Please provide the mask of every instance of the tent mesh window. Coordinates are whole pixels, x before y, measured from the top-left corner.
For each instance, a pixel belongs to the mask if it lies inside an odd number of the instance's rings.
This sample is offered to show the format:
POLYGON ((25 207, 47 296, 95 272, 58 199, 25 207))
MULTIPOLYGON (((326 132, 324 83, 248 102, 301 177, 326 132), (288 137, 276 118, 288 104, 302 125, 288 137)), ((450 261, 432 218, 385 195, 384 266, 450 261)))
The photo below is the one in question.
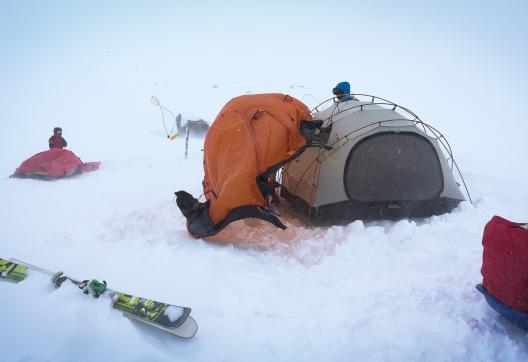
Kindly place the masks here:
POLYGON ((412 132, 381 132, 365 138, 356 144, 350 152, 345 165, 344 180, 345 189, 349 199, 362 202, 395 201, 409 201, 430 200, 438 197, 443 190, 444 185, 443 174, 437 152, 429 140, 424 137, 412 132))

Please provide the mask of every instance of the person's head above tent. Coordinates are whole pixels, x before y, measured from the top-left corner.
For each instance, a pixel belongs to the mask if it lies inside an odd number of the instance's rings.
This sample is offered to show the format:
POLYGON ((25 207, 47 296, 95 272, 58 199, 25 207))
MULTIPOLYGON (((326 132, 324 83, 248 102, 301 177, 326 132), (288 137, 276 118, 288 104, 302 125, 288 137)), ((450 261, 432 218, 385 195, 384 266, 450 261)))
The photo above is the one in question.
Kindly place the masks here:
POLYGON ((354 97, 350 95, 350 83, 345 81, 337 84, 332 90, 332 92, 337 99, 341 102, 349 101, 354 99, 354 97))
POLYGON ((67 146, 67 142, 66 141, 62 136, 62 128, 60 127, 55 127, 53 130, 53 134, 49 139, 49 147, 50 149, 55 148, 61 148, 61 149, 67 146))

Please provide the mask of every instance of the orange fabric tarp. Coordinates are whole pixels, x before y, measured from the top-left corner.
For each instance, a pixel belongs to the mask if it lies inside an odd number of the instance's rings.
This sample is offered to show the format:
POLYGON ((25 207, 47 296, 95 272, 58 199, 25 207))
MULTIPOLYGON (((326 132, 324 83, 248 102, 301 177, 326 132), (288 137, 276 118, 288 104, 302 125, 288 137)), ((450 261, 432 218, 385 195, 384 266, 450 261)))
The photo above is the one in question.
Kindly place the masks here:
POLYGON ((276 93, 268 94, 246 95, 234 98, 225 105, 216 118, 206 137, 204 148, 204 164, 205 176, 203 184, 206 197, 210 202, 209 214, 214 224, 224 219, 232 209, 245 205, 265 206, 265 199, 256 182, 257 176, 262 174, 272 166, 287 160, 306 144, 306 140, 299 132, 301 122, 310 119, 309 109, 300 101, 290 96, 276 93))

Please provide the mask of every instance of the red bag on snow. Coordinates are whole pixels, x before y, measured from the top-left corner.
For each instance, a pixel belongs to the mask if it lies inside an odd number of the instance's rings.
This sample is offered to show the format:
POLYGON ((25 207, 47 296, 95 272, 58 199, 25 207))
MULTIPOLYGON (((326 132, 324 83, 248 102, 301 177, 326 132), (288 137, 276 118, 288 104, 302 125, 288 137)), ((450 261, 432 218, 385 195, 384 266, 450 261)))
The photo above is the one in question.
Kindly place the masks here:
POLYGON ((483 263, 481 271, 483 278, 483 283, 486 290, 498 300, 509 307, 522 312, 528 313, 528 231, 521 226, 526 224, 511 222, 498 216, 494 216, 485 226, 483 238, 483 263))
POLYGON ((19 166, 11 177, 21 177, 42 178, 46 179, 64 177, 70 176, 78 172, 84 172, 98 169, 100 162, 94 162, 84 163, 72 152, 65 149, 55 148, 36 154, 25 161, 19 166))

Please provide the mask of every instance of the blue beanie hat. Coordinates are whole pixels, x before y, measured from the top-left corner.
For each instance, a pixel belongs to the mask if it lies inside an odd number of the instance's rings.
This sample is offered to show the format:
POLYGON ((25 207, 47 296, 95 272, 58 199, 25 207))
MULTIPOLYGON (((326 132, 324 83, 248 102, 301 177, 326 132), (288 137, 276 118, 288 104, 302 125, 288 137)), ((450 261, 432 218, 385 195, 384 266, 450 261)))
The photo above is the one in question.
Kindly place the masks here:
POLYGON ((345 81, 346 82, 341 82, 336 85, 334 89, 337 88, 341 89, 345 94, 350 94, 350 83, 345 81))

